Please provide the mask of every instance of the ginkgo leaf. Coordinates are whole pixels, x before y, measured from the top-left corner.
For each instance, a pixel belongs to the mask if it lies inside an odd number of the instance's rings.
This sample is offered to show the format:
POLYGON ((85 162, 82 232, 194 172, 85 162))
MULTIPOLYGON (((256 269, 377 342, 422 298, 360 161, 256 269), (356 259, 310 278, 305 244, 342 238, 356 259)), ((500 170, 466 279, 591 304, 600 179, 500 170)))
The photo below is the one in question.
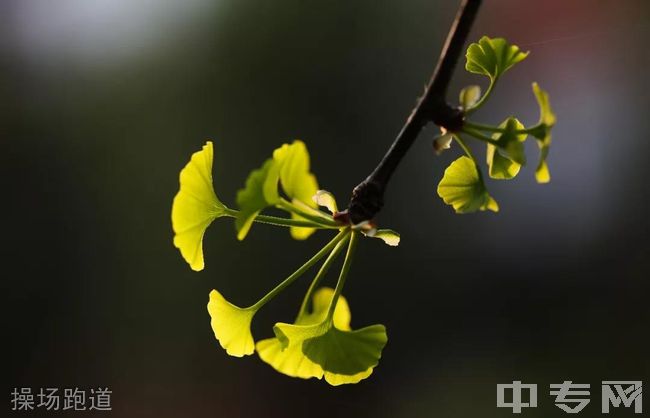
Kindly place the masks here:
MULTIPOLYGON (((323 369, 317 364, 308 359, 302 352, 302 344, 284 344, 276 337, 259 341, 256 345, 256 349, 260 358, 265 362, 270 365, 277 371, 292 377, 297 377, 305 379, 315 377, 319 379, 323 377, 324 373, 323 369)), ((311 312, 305 312, 298 316, 295 323, 301 325, 311 325, 319 323, 325 319, 334 291, 330 288, 325 287, 317 290, 312 297, 313 307, 311 312)), ((350 317, 350 311, 346 300, 342 296, 338 299, 333 318, 334 324, 342 329, 349 329, 350 317)))
POLYGON ((256 310, 252 308, 240 308, 227 301, 217 290, 211 290, 209 297, 209 302, 207 306, 211 319, 211 326, 216 338, 229 355, 239 357, 253 354, 255 348, 255 344, 250 330, 250 326, 256 310))
MULTIPOLYGON (((297 373, 305 373, 302 378, 315 377, 319 378, 324 377, 326 381, 332 385, 349 384, 357 383, 361 380, 370 376, 380 357, 381 351, 387 340, 384 332, 383 337, 375 335, 374 342, 369 337, 372 331, 367 334, 366 328, 362 329, 363 334, 357 334, 356 331, 339 330, 327 321, 311 325, 295 325, 278 323, 274 328, 279 346, 284 348, 283 353, 292 358, 288 362, 286 357, 281 359, 285 361, 280 368, 275 368, 281 372, 297 370, 297 373), (334 367, 333 371, 327 367, 334 367), (359 357, 353 359, 347 357, 359 357), (318 362, 324 362, 326 366, 318 362)), ((274 367, 280 363, 276 357, 274 367)), ((384 327, 379 324, 372 327, 384 327)))
POLYGON ((481 91, 480 86, 476 85, 471 85, 462 89, 459 95, 459 101, 462 109, 468 109, 477 103, 481 95, 481 91))
POLYGON ((550 103, 549 96, 547 92, 543 90, 539 87, 538 83, 534 82, 532 85, 534 94, 535 94, 540 110, 540 118, 539 123, 542 123, 551 129, 555 125, 556 121, 556 116, 552 110, 550 103))
POLYGON ((398 232, 388 229, 376 229, 365 234, 366 236, 383 240, 386 245, 393 246, 398 246, 400 242, 400 235, 398 232))
POLYGON ((318 185, 315 177, 310 171, 310 158, 305 144, 301 140, 296 140, 291 144, 284 144, 273 152, 273 159, 280 164, 280 180, 284 193, 291 199, 296 199, 311 207, 317 207, 311 198, 318 192, 318 185))
POLYGON ((324 207, 328 209, 330 213, 334 214, 334 213, 338 212, 338 207, 334 195, 328 191, 324 190, 318 190, 315 195, 312 196, 312 200, 319 206, 324 207))
MULTIPOLYGON (((294 202, 298 202, 311 208, 316 208, 316 204, 312 201, 312 196, 317 193, 318 187, 316 178, 310 171, 310 163, 308 151, 303 141, 296 140, 291 144, 285 144, 273 151, 273 157, 265 162, 263 166, 250 174, 243 189, 237 193, 237 202, 241 211, 237 217, 236 224, 238 239, 243 240, 250 229, 253 221, 260 211, 268 207, 276 205, 280 201, 279 185, 287 197, 294 202)), ((291 236, 296 239, 305 239, 314 232, 314 227, 290 227, 291 236)), ((305 220, 298 215, 292 212, 292 219, 305 220)))
POLYGON ((484 210, 488 209, 495 212, 498 212, 498 206, 495 200, 488 194, 477 166, 472 159, 466 156, 462 156, 453 162, 445 171, 443 178, 440 182, 437 190, 438 194, 446 204, 451 205, 455 209, 456 213, 468 213, 480 210, 484 210))
POLYGON ((355 374, 349 375, 331 372, 325 371, 324 375, 326 382, 333 386, 337 386, 345 384, 355 384, 359 382, 364 379, 368 378, 372 373, 375 366, 373 366, 364 371, 355 374))
POLYGON ((285 350, 279 353, 288 357, 278 357, 278 346, 273 346, 272 352, 270 343, 265 343, 263 347, 271 354, 275 354, 272 365, 282 372, 314 374, 310 376, 303 375, 299 377, 324 377, 327 382, 333 385, 356 383, 369 376, 378 362, 387 339, 383 325, 375 325, 352 331, 349 326, 350 317, 347 305, 338 312, 340 301, 337 305, 332 321, 327 321, 326 314, 333 294, 333 290, 329 289, 314 298, 314 309, 312 313, 297 320, 295 324, 277 323, 274 328, 278 345, 285 350), (311 365, 309 361, 321 367, 322 375, 311 365), (301 352, 295 349, 301 346, 301 352))
MULTIPOLYGON (((299 344, 306 339, 321 335, 335 322, 344 329, 349 329, 350 313, 349 308, 346 302, 340 307, 338 301, 332 322, 326 321, 326 317, 329 307, 329 302, 323 303, 328 300, 322 296, 319 298, 314 297, 313 301, 314 303, 312 312, 301 315, 294 324, 282 323, 277 323, 274 327, 274 333, 284 348, 294 344, 299 344)), ((331 289, 324 291, 330 294, 328 297, 330 302, 332 297, 331 289)))
POLYGON ((498 148, 506 153, 503 155, 494 144, 488 143, 487 146, 486 160, 489 168, 488 173, 491 178, 500 179, 510 179, 516 176, 526 161, 523 142, 524 142, 528 134, 515 132, 526 128, 516 118, 510 117, 498 127, 506 130, 501 133, 493 133, 492 138, 499 144, 498 148))
POLYGON ((276 337, 283 349, 295 345, 299 345, 304 339, 316 336, 326 332, 328 325, 322 322, 310 323, 301 323, 298 321, 293 324, 279 322, 274 325, 273 330, 276 337))
MULTIPOLYGON (((291 144, 285 144, 273 152, 273 159, 278 162, 280 168, 280 180, 283 192, 295 203, 297 201, 311 208, 318 207, 312 198, 318 192, 318 184, 316 178, 310 171, 310 158, 305 144, 301 140, 296 140, 291 144)), ((291 227, 290 230, 291 235, 294 239, 303 240, 309 237, 315 230, 314 228, 302 227, 291 227)), ((292 212, 292 218, 297 219, 303 218, 292 212)))
POLYGON ((315 337, 306 339, 303 344, 303 352, 308 358, 322 367, 324 371, 338 375, 350 376, 368 376, 367 372, 378 364, 383 349, 387 341, 387 337, 384 325, 374 325, 351 331, 330 327, 327 332, 315 337))
POLYGON ((478 43, 473 43, 468 47, 466 55, 466 70, 472 73, 481 74, 489 77, 493 82, 514 65, 520 62, 527 57, 528 52, 523 52, 515 45, 509 44, 504 38, 490 38, 485 36, 480 39, 478 43))
MULTIPOLYGON (((315 232, 316 228, 306 227, 291 227, 290 230, 291 237, 297 240, 303 240, 307 238, 315 232)), ((325 221, 324 214, 316 209, 312 206, 306 204, 300 200, 294 198, 291 203, 302 211, 312 215, 312 216, 321 218, 325 221)), ((306 219, 295 213, 291 213, 292 219, 299 220, 304 220, 306 219)))
POLYGON ((537 138, 537 143, 540 150, 540 158, 535 173, 536 180, 540 183, 546 183, 550 181, 550 173, 546 161, 551 143, 551 128, 556 124, 556 117, 550 106, 550 102, 548 93, 541 89, 537 83, 532 83, 533 90, 540 109, 540 116, 538 124, 539 128, 530 133, 537 138))
POLYGON ((322 367, 308 359, 302 352, 302 344, 295 344, 285 347, 282 344, 277 338, 269 338, 257 342, 256 346, 256 350, 261 360, 268 364, 280 373, 290 376, 304 379, 315 378, 321 379, 324 373, 322 367))
POLYGON ((486 158, 489 169, 488 172, 490 177, 496 179, 510 179, 515 177, 520 172, 521 165, 498 152, 497 147, 489 143, 487 146, 486 158))
POLYGON ((237 238, 242 241, 246 236, 251 227, 254 220, 261 210, 276 203, 279 199, 277 187, 277 183, 279 179, 279 171, 275 160, 269 158, 260 169, 252 171, 246 181, 245 187, 238 192, 236 199, 240 209, 236 219, 235 224, 237 231, 237 238), (275 185, 268 188, 267 184, 275 185))
MULTIPOLYGON (((331 288, 327 287, 321 287, 312 295, 312 308, 311 312, 306 312, 299 316, 296 321, 297 324, 313 324, 322 322, 326 317, 329 308, 335 291, 331 288)), ((345 297, 341 295, 338 300, 332 319, 334 326, 346 330, 350 330, 351 314, 348 302, 345 297)))
POLYGON ((214 191, 212 179, 213 151, 213 144, 209 140, 203 147, 201 151, 195 152, 185 167, 181 170, 179 178, 180 188, 173 201, 171 214, 172 226, 175 235, 173 241, 174 245, 179 249, 183 257, 193 270, 198 271, 204 269, 204 262, 202 244, 204 233, 213 220, 226 214, 227 209, 217 197, 214 191))

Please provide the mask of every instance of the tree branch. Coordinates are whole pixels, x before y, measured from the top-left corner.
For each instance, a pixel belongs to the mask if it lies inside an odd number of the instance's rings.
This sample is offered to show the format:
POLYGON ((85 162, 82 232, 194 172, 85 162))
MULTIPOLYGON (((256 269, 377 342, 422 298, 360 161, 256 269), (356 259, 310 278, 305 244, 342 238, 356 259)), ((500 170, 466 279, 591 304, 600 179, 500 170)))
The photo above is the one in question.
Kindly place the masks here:
POLYGON ((391 176, 410 147, 426 124, 432 122, 449 130, 456 130, 462 126, 464 114, 460 109, 450 106, 446 101, 446 93, 456 64, 460 56, 476 15, 482 0, 462 0, 459 10, 453 23, 436 67, 424 94, 420 99, 400 132, 388 151, 375 169, 364 181, 354 188, 348 209, 335 215, 337 220, 347 223, 357 224, 361 222, 373 219, 383 206, 383 195, 391 176))

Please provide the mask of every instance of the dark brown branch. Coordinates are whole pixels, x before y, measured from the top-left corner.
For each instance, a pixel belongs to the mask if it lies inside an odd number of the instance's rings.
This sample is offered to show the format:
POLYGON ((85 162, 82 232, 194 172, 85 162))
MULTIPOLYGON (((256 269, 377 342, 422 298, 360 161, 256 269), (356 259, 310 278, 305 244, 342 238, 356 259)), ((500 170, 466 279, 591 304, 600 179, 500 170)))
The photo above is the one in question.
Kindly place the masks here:
POLYGON ((423 96, 419 99, 418 103, 390 148, 373 172, 353 190, 352 197, 347 210, 336 215, 338 220, 354 224, 373 219, 383 206, 383 195, 390 178, 404 156, 423 128, 429 121, 449 130, 454 130, 462 126, 463 114, 461 110, 451 106, 446 101, 446 93, 457 62, 462 53, 467 38, 482 0, 462 0, 459 10, 451 28, 435 70, 423 96))

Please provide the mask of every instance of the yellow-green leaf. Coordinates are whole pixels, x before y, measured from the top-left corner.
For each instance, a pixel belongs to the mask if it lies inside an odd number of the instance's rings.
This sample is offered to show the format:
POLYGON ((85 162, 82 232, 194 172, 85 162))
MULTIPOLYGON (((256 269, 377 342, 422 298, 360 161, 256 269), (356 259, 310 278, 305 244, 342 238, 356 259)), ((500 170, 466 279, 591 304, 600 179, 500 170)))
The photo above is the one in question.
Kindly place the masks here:
MULTIPOLYGON (((277 371, 292 377, 297 377, 306 379, 314 377, 319 379, 323 377, 324 371, 318 364, 314 363, 305 356, 302 351, 302 343, 290 344, 288 340, 284 344, 276 337, 259 341, 256 345, 256 349, 261 359, 277 371)), ((312 311, 303 313, 296 320, 295 325, 312 325, 320 323, 325 319, 334 291, 330 288, 325 287, 317 290, 314 294, 312 300, 312 311)), ((350 311, 346 299, 341 296, 337 303, 333 318, 334 324, 342 329, 349 329, 350 317, 350 311)))
POLYGON ((310 171, 310 158, 305 144, 301 140, 296 140, 291 144, 285 144, 273 152, 273 159, 280 165, 280 181, 284 192, 291 200, 296 199, 311 207, 317 207, 311 198, 318 192, 318 185, 315 177, 310 171))
POLYGON ((249 231, 255 218, 261 210, 276 203, 279 199, 277 187, 277 183, 279 179, 279 173, 277 162, 273 159, 268 159, 260 169, 252 171, 246 181, 245 187, 238 192, 236 200, 240 210, 237 216, 235 223, 237 231, 237 238, 242 241, 245 238, 249 231), (269 184, 274 187, 268 187, 269 184))
POLYGON ((498 148, 504 151, 505 155, 500 152, 495 145, 488 143, 487 146, 486 160, 489 168, 488 173, 491 178, 500 179, 510 179, 516 176, 526 161, 523 143, 528 135, 515 132, 526 128, 516 118, 511 117, 498 126, 506 131, 502 133, 493 133, 492 138, 499 144, 498 148))
POLYGON ((226 208, 217 197, 214 191, 212 177, 213 153, 213 143, 208 140, 201 150, 193 154, 186 166, 181 170, 179 178, 180 188, 173 201, 171 215, 172 227, 175 234, 173 243, 180 251, 183 257, 193 270, 198 271, 204 269, 202 242, 205 231, 214 219, 225 215, 226 208))
POLYGON ((207 306, 211 319, 211 326, 215 336, 221 346, 230 356, 240 357, 253 354, 255 348, 255 344, 250 330, 250 326, 256 310, 249 308, 240 308, 227 301, 217 290, 211 290, 209 297, 209 302, 207 306))
MULTIPOLYGON (((275 150, 271 159, 267 160, 261 168, 253 171, 248 177, 245 187, 237 193, 237 202, 241 211, 237 219, 236 224, 238 239, 243 240, 250 229, 253 221, 260 211, 268 207, 276 205, 280 199, 279 185, 284 193, 292 202, 298 202, 313 209, 317 206, 311 198, 319 190, 316 178, 310 171, 310 160, 306 145, 301 141, 297 140, 290 144, 285 144, 275 150)), ((290 233, 296 239, 305 239, 314 232, 315 228, 301 227, 290 227, 290 233)), ((305 220, 299 216, 292 213, 292 218, 305 220)))
MULTIPOLYGON (((305 312, 296 319, 296 324, 306 325, 320 323, 325 319, 334 294, 334 289, 327 287, 321 287, 312 295, 312 308, 311 312, 305 312)), ((351 313, 348 302, 342 294, 339 298, 332 318, 334 326, 346 330, 350 330, 351 313)))
MULTIPOLYGON (((322 367, 324 371, 340 376, 347 376, 346 381, 340 383, 355 383, 368 376, 370 371, 378 364, 383 349, 387 341, 387 337, 384 325, 373 325, 357 330, 349 331, 331 327, 324 334, 305 340, 303 344, 303 352, 305 356, 322 367)), ((327 383, 334 384, 335 380, 330 381, 326 376, 327 383)))
POLYGON ((347 303, 341 295, 339 299, 331 322, 325 320, 334 292, 331 288, 321 288, 313 296, 313 310, 300 316, 294 324, 278 323, 274 328, 277 337, 258 342, 257 347, 258 353, 263 360, 280 372, 294 377, 309 378, 323 378, 332 385, 356 383, 370 375, 377 363, 387 339, 383 326, 376 325, 356 331, 350 330, 350 311, 347 303), (313 359, 306 355, 307 349, 313 359))
POLYGON ((302 352, 302 344, 295 344, 285 347, 282 344, 276 337, 262 340, 257 342, 256 347, 257 352, 261 360, 268 364, 280 373, 290 376, 304 379, 315 378, 321 379, 323 376, 323 369, 317 364, 308 359, 302 352))
POLYGON ((540 111, 540 116, 539 123, 542 123, 551 129, 555 125, 556 121, 556 117, 551 107, 548 93, 539 87, 538 83, 534 82, 532 85, 534 93, 539 105, 540 111))
POLYGON ((472 43, 468 48, 466 55, 466 70, 472 73, 480 74, 488 76, 493 82, 514 65, 520 62, 527 57, 528 52, 523 52, 515 45, 509 44, 504 38, 490 38, 485 36, 480 39, 478 43, 472 43))
POLYGON ((535 173, 536 180, 540 183, 546 183, 550 181, 550 174, 546 160, 548 155, 551 143, 551 130, 556 122, 556 117, 550 106, 550 102, 548 93, 540 88, 537 83, 533 83, 533 91, 540 109, 539 127, 541 128, 530 133, 537 138, 537 143, 540 150, 540 158, 535 173))
POLYGON ((490 210, 496 212, 498 211, 498 206, 495 200, 488 194, 477 166, 472 159, 466 156, 462 156, 453 162, 445 171, 443 178, 440 182, 437 190, 438 194, 446 204, 451 205, 457 213, 468 213, 480 210, 490 210))
POLYGON ((497 151, 497 147, 489 143, 487 146, 486 158, 489 168, 488 172, 490 177, 496 179, 510 179, 515 177, 520 172, 521 165, 508 158, 497 151))
MULTIPOLYGON (((301 140, 296 140, 291 144, 285 144, 273 152, 273 159, 277 162, 280 167, 280 181, 283 191, 294 203, 297 201, 311 208, 318 207, 312 198, 318 192, 318 184, 316 178, 310 171, 310 158, 305 144, 301 140)), ((291 235, 294 239, 303 240, 309 237, 315 230, 314 228, 300 227, 291 227, 290 230, 291 235)), ((294 213, 292 213, 292 218, 297 219, 303 219, 294 213)))

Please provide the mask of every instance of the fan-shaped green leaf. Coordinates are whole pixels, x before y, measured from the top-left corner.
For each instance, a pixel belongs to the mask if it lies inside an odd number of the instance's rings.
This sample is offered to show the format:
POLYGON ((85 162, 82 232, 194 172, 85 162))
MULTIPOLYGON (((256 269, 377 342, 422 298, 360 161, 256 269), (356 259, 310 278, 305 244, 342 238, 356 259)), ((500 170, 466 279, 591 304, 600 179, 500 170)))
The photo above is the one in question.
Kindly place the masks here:
MULTIPOLYGON (((303 353, 301 343, 291 344, 287 341, 285 346, 277 337, 259 341, 256 345, 257 352, 261 359, 278 371, 289 376, 303 378, 322 378, 324 373, 321 367, 307 358, 303 353)), ((301 314, 296 320, 295 325, 311 325, 318 324, 324 321, 334 292, 331 288, 324 287, 317 290, 314 294, 312 301, 312 311, 301 314)), ((342 296, 338 299, 333 318, 334 324, 342 329, 349 329, 350 317, 350 311, 346 300, 342 296)))
POLYGON ((238 233, 237 236, 239 240, 243 240, 250 229, 255 218, 259 213, 263 209, 274 204, 279 201, 279 196, 277 188, 277 183, 279 179, 279 171, 276 161, 272 159, 268 159, 261 168, 252 171, 246 181, 245 187, 238 192, 236 199, 240 209, 236 219, 235 224, 238 233))
MULTIPOLYGON (((236 221, 236 225, 239 240, 244 239, 248 232, 255 217, 265 208, 277 204, 280 199, 278 187, 280 184, 285 195, 294 202, 298 202, 311 208, 317 207, 311 198, 318 191, 318 186, 315 176, 309 171, 310 167, 309 156, 306 146, 302 141, 297 140, 290 144, 285 144, 275 150, 271 159, 267 160, 261 168, 253 171, 249 176, 243 189, 238 192, 237 202, 241 210, 236 221)), ((314 232, 314 228, 302 227, 291 227, 290 232, 295 239, 305 239, 314 232)), ((292 213, 292 218, 304 220, 299 215, 292 213)))
POLYGON ((291 144, 284 144, 273 152, 273 159, 279 164, 280 170, 280 179, 283 191, 291 199, 296 199, 312 207, 317 207, 311 198, 318 192, 318 185, 315 177, 310 171, 310 158, 305 144, 301 140, 296 140, 291 144))
POLYGON ((510 117, 498 127, 505 129, 505 132, 492 134, 492 138, 499 144, 498 148, 504 151, 505 155, 500 152, 495 145, 488 143, 487 146, 486 160, 489 168, 489 176, 496 179, 510 179, 517 175, 521 167, 526 161, 523 143, 528 135, 524 133, 517 133, 517 130, 523 130, 525 127, 515 117, 510 117))
POLYGON ((215 289, 210 292, 209 302, 207 306, 211 319, 211 326, 216 338, 229 355, 237 357, 241 357, 245 355, 250 355, 254 352, 255 344, 250 330, 250 326, 256 310, 252 308, 241 308, 234 305, 229 302, 215 289))
POLYGON ((333 326, 324 334, 305 340, 303 344, 303 352, 309 359, 318 364, 326 371, 334 374, 351 376, 366 372, 377 365, 387 338, 384 325, 373 325, 355 331, 340 330, 333 326))
POLYGON ((537 138, 537 143, 540 150, 540 159, 535 173, 536 179, 539 183, 546 183, 550 181, 550 173, 546 161, 551 143, 551 130, 556 122, 556 117, 550 106, 550 102, 548 93, 540 88, 537 83, 533 83, 533 91, 537 100, 540 110, 540 116, 538 126, 539 128, 530 133, 537 138))
POLYGON ((204 268, 202 241, 205 231, 213 220, 226 214, 226 208, 217 197, 214 191, 212 177, 213 153, 213 144, 209 140, 203 147, 201 151, 195 152, 185 167, 181 170, 179 178, 180 188, 173 201, 171 214, 172 226, 175 234, 173 243, 180 251, 183 257, 193 270, 199 271, 204 268))
POLYGON ((374 325, 353 332, 349 327, 350 313, 346 302, 340 297, 331 322, 326 317, 334 292, 331 288, 320 289, 314 297, 314 307, 312 312, 298 318, 295 324, 278 323, 274 328, 276 336, 275 341, 264 340, 264 344, 257 346, 262 359, 282 373, 305 378, 314 377, 324 377, 327 382, 333 385, 356 383, 369 376, 379 359, 387 339, 383 325, 374 325))
POLYGON ((485 36, 480 39, 478 43, 472 43, 468 48, 466 55, 466 70, 472 73, 481 74, 487 76, 493 81, 497 79, 510 68, 527 57, 528 52, 523 52, 515 45, 509 44, 504 38, 490 38, 485 36))
POLYGON ((480 210, 484 210, 488 209, 495 212, 498 212, 498 206, 495 200, 488 194, 477 166, 472 159, 466 156, 462 156, 453 162, 445 171, 443 178, 440 182, 437 190, 438 194, 446 204, 451 205, 455 209, 456 213, 468 213, 480 210))

